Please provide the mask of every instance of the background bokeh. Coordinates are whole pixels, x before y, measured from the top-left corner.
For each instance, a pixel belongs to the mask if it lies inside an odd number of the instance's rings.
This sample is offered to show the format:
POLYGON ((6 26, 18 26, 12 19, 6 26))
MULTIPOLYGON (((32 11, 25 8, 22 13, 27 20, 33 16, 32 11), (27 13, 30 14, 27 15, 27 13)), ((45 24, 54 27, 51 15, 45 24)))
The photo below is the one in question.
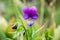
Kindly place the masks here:
MULTIPOLYGON (((24 28, 18 27, 17 30, 12 29, 12 26, 16 23, 18 23, 19 27, 21 24, 24 25, 25 28, 28 29, 28 34, 27 32, 28 36, 28 39, 31 40, 30 38, 31 34, 30 31, 31 33, 31 28, 27 26, 26 21, 25 19, 24 21, 23 14, 24 16, 23 11, 23 7, 26 6, 33 7, 31 6, 36 6, 38 11, 38 19, 37 19, 32 27, 33 31, 33 33, 37 33, 35 34, 34 35, 32 39, 33 40, 60 40, 60 33, 59 35, 60 31, 60 0, 0 0, 0 40, 18 40, 20 39, 17 39, 18 35, 18 33, 19 33, 24 30, 22 29, 24 28)), ((26 35, 23 35, 23 39, 22 36, 20 40, 21 40, 27 40, 26 37, 26 35)))

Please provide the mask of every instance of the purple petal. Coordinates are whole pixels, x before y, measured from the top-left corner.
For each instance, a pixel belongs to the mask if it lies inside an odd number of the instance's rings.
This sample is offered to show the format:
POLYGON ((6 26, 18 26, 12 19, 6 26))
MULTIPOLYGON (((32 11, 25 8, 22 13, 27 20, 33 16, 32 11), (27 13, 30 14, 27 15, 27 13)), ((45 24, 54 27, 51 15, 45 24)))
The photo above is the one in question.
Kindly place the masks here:
POLYGON ((29 15, 28 14, 24 14, 24 18, 25 20, 29 19, 29 15))
POLYGON ((32 14, 36 14, 37 13, 37 9, 34 5, 32 8, 31 6, 31 12, 32 14))
POLYGON ((33 19, 37 19, 38 18, 37 9, 34 5, 32 8, 31 6, 31 12, 30 10, 31 14, 31 18, 33 19))
POLYGON ((27 25, 30 26, 32 26, 34 23, 33 19, 32 21, 27 21, 27 25))
POLYGON ((28 14, 28 11, 29 9, 26 5, 23 9, 24 14, 28 14))
POLYGON ((33 14, 31 18, 36 20, 38 17, 37 13, 36 15, 35 13, 34 16, 33 14))
POLYGON ((29 18, 29 9, 26 5, 23 10, 24 14, 24 18, 25 20, 29 18))

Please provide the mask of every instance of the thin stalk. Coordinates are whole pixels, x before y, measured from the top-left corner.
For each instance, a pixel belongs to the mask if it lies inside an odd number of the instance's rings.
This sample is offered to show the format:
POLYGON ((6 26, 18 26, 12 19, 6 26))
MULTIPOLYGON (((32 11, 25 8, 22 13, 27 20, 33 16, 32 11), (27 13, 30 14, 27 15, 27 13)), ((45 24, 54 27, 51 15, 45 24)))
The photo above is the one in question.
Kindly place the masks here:
MULTIPOLYGON (((24 25, 21 26, 24 28, 24 29, 26 33, 26 39, 28 40, 27 30, 26 30, 24 25)), ((19 17, 18 17, 21 21, 23 25, 23 22, 21 18, 19 17)), ((18 14, 19 12, 19 9, 17 15, 18 16, 20 15, 18 14)))
POLYGON ((29 35, 28 36, 28 40, 32 40, 32 27, 28 26, 28 31, 29 35))
MULTIPOLYGON (((21 26, 24 28, 24 29, 26 33, 26 39, 28 40, 27 30, 26 29, 24 25, 21 26)), ((22 24, 24 24, 22 20, 22 18, 18 17, 21 21, 22 24)), ((18 11, 17 16, 19 16, 18 12, 19 14, 19 10, 17 8, 17 13, 18 11)))
POLYGON ((32 31, 33 31, 31 26, 30 30, 31 28, 31 38, 30 39, 32 40, 32 31))
POLYGON ((44 0, 41 0, 41 9, 40 20, 40 26, 42 26, 43 22, 43 21, 44 17, 43 19, 44 13, 44 7, 45 5, 44 0))
POLYGON ((56 25, 54 20, 55 16, 55 4, 56 0, 53 0, 48 7, 49 7, 49 9, 51 16, 51 25, 55 28, 56 25))
MULTIPOLYGON (((24 23, 23 22, 21 17, 18 16, 20 16, 19 13, 20 13, 16 5, 15 4, 17 3, 14 4, 16 12, 16 17, 20 19, 22 24, 24 23)), ((27 30, 25 29, 24 25, 21 26, 24 28, 24 29, 26 33, 26 39, 28 40, 27 30)))
POLYGON ((21 40, 23 40, 23 32, 21 32, 21 40))
MULTIPOLYGON (((28 40, 27 30, 25 29, 24 25, 21 26, 24 28, 24 29, 26 33, 26 39, 28 40)), ((18 18, 21 20, 22 24, 23 24, 23 22, 20 17, 18 18)), ((17 15, 19 16, 19 14, 17 15)))
POLYGON ((26 39, 28 40, 28 38, 27 31, 23 25, 22 25, 25 31, 26 35, 26 39))
POLYGON ((48 23, 47 21, 43 24, 45 25, 43 25, 37 30, 32 34, 32 39, 34 35, 39 32, 41 33, 41 30, 45 29, 45 28, 48 23))
POLYGON ((17 38, 17 40, 20 40, 20 33, 17 38))
POLYGON ((42 30, 45 26, 44 24, 43 27, 42 25, 40 29, 39 27, 39 29, 35 31, 36 32, 32 34, 32 37, 37 33, 42 30))

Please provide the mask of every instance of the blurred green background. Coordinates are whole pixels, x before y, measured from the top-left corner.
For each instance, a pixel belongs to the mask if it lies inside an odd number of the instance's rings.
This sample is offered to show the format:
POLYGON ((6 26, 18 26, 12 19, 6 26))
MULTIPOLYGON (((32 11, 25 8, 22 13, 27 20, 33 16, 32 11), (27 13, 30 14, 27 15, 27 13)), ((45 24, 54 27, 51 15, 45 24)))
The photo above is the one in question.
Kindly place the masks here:
MULTIPOLYGON (((14 32, 16 32, 16 36, 18 34, 18 32, 22 31, 23 29, 22 28, 19 28, 17 30, 12 29, 12 27, 16 22, 19 22, 21 24, 23 23, 24 26, 25 26, 25 28, 28 27, 28 32, 30 32, 30 28, 26 25, 26 20, 24 20, 24 18, 23 18, 23 8, 24 6, 29 6, 30 8, 31 6, 36 6, 38 10, 38 15, 39 15, 39 18, 35 21, 35 23, 32 28, 33 28, 34 32, 37 31, 38 29, 39 31, 34 35, 34 37, 32 38, 32 40, 60 40, 60 34, 59 34, 60 33, 60 0, 0 0, 0 40, 17 40, 17 37, 16 38, 13 38, 14 35, 14 32), (39 28, 43 27, 40 31, 39 28), (44 28, 43 25, 44 25, 44 28), (3 4, 1 5, 1 4, 3 4), (3 6, 1 7, 1 6, 3 6), (21 22, 22 21, 22 22, 21 22), (16 32, 17 31, 17 32, 16 32)), ((25 35, 23 35, 24 36, 24 39, 23 40, 27 40, 25 35)), ((30 34, 28 36, 30 36, 30 34)))

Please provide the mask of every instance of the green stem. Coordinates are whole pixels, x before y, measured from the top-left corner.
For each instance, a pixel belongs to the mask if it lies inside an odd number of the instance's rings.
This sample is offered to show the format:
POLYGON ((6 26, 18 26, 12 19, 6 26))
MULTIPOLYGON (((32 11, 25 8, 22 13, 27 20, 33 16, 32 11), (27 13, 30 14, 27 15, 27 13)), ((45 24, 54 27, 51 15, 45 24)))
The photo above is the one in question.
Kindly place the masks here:
POLYGON ((26 39, 28 40, 27 30, 26 29, 23 22, 22 18, 21 17, 23 16, 19 15, 20 13, 16 5, 14 4, 16 12, 16 17, 20 19, 22 24, 23 24, 23 25, 22 25, 26 33, 26 39), (19 16, 20 16, 20 17, 19 18, 19 16))
MULTIPOLYGON (((21 26, 24 28, 24 29, 26 33, 26 39, 28 40, 27 30, 26 29, 24 25, 21 26)), ((21 21, 23 25, 23 22, 21 18, 19 17, 18 17, 21 21)), ((20 15, 18 14, 17 14, 18 16, 20 15)), ((19 12, 19 11, 18 10, 18 12, 19 12)))
POLYGON ((25 31, 26 35, 26 39, 28 40, 28 38, 27 31, 23 25, 22 25, 25 31))
MULTIPOLYGON (((26 29, 24 25, 21 26, 24 28, 24 29, 26 33, 26 39, 28 40, 27 30, 26 29)), ((22 24, 24 24, 21 18, 19 17, 17 17, 21 20, 22 24)), ((18 11, 17 16, 19 16, 18 12, 19 14, 19 10, 18 9, 17 13, 18 11)))
POLYGON ((32 40, 32 27, 29 27, 28 30, 29 36, 29 40, 32 40))
POLYGON ((21 31, 21 40, 23 40, 23 33, 21 31))
POLYGON ((33 31, 31 26, 31 40, 32 40, 32 31, 33 31))

